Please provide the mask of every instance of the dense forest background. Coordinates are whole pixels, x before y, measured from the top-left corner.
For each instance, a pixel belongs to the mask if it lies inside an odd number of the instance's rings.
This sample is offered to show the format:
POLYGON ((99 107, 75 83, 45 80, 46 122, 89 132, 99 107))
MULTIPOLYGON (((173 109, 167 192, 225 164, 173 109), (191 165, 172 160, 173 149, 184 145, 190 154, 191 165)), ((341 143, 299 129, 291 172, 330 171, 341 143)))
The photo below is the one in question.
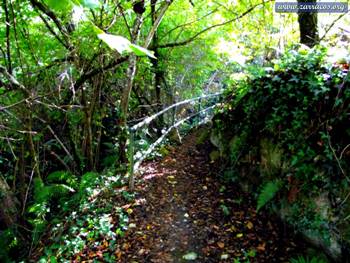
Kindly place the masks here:
MULTIPOLYGON (((317 146, 328 145, 327 152, 316 154, 294 135, 303 131, 287 129, 278 135, 264 134, 278 142, 280 136, 286 136, 282 144, 296 156, 293 165, 309 163, 326 155, 331 164, 322 167, 335 177, 340 176, 339 185, 328 185, 330 188, 342 185, 340 215, 348 220, 346 203, 349 197, 345 190, 348 185, 349 151, 348 115, 349 91, 326 93, 335 86, 348 87, 349 79, 347 73, 349 60, 350 20, 348 13, 336 14, 311 14, 275 13, 273 1, 250 1, 154 0, 147 1, 101 0, 2 0, 0 11, 0 152, 0 259, 6 261, 17 260, 43 254, 42 243, 51 231, 58 245, 63 238, 61 230, 53 228, 65 220, 79 222, 71 213, 98 209, 91 204, 89 197, 102 182, 115 186, 124 185, 128 165, 129 127, 179 101, 225 90, 226 98, 217 116, 216 128, 229 142, 234 136, 230 122, 256 129, 283 130, 293 118, 284 114, 292 109, 282 108, 294 98, 278 101, 279 98, 294 94, 294 88, 303 86, 296 80, 303 79, 316 87, 309 95, 308 88, 295 96, 306 97, 293 103, 294 107, 302 106, 309 116, 293 114, 301 120, 293 128, 309 124, 313 132, 326 123, 321 139, 311 137, 317 146), (321 103, 329 98, 340 98, 340 94, 345 96, 324 110, 321 103), (274 118, 261 120, 270 112, 258 112, 267 105, 274 109, 274 118), (295 81, 294 85, 280 94, 272 93, 281 86, 295 81), (255 88, 271 82, 267 92, 255 88), (249 90, 258 97, 245 97, 249 90), (321 79, 325 73, 333 78, 321 79), (321 109, 314 113, 311 106, 321 109), (327 115, 327 109, 336 115, 327 115), (292 144, 294 138, 301 144, 292 144), (230 112, 237 107, 239 112, 230 112), (338 140, 331 143, 333 136, 338 140), (252 77, 259 79, 246 81, 252 77)), ((176 121, 195 113, 195 105, 177 107, 149 125, 135 138, 136 150, 143 151, 176 121)), ((289 198, 295 198, 297 192, 323 187, 331 181, 318 178, 288 177, 290 181, 289 198), (303 180, 314 182, 300 187, 303 180)), ((63 248, 53 246, 45 252, 49 259, 57 251, 68 258, 79 251, 84 242, 77 240, 63 248)), ((234 130, 241 137, 233 143, 236 150, 246 144, 260 144, 249 139, 258 136, 245 127, 246 131, 234 130)), ((99 221, 92 215, 88 224, 107 228, 105 235, 108 235, 109 221, 99 221)), ((280 181, 270 179, 270 193, 282 188, 280 181)), ((229 167, 235 167, 243 154, 230 158, 229 167)), ((169 141, 179 141, 181 134, 174 132, 169 141)), ((119 213, 121 226, 119 236, 123 230, 123 218, 128 213, 119 213)), ((166 155, 166 148, 158 147, 157 155, 166 155)), ((131 198, 132 191, 122 191, 125 199, 131 198)), ((315 169, 311 165, 300 172, 301 173, 315 169)), ((221 148, 218 155, 224 155, 228 149, 221 148)), ((190 129, 190 122, 179 133, 190 129)))

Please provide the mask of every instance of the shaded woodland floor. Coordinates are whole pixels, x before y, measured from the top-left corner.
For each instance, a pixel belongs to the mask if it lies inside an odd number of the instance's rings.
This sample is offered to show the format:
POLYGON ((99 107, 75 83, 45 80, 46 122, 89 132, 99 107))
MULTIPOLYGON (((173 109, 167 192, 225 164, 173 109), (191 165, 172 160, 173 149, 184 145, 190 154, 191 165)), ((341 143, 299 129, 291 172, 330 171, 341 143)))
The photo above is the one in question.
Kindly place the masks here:
POLYGON ((120 239, 117 250, 115 254, 119 262, 186 262, 185 257, 192 258, 192 262, 288 262, 290 257, 303 250, 303 245, 299 243, 291 236, 287 236, 286 232, 278 221, 263 213, 256 214, 256 205, 250 196, 242 192, 238 187, 229 185, 220 185, 218 165, 210 162, 209 157, 210 147, 209 143, 198 146, 196 142, 196 131, 185 138, 182 145, 173 150, 167 157, 160 161, 152 161, 145 164, 142 168, 141 173, 142 179, 137 186, 136 199, 139 205, 133 208, 133 212, 130 219, 130 228, 126 233, 125 237, 120 239))

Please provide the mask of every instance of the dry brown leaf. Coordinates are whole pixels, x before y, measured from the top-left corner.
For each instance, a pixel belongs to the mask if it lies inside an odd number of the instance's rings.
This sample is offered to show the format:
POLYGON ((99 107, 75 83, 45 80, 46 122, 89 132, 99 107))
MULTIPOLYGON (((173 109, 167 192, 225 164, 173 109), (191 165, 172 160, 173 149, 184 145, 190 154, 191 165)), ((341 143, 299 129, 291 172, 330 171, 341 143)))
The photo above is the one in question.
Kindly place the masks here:
POLYGON ((252 222, 250 221, 248 221, 246 225, 248 229, 252 229, 254 227, 252 222))
POLYGON ((258 245, 257 250, 260 251, 265 251, 266 247, 266 243, 265 242, 263 243, 258 245))
POLYGON ((217 242, 218 247, 222 249, 226 246, 225 245, 223 242, 217 242))

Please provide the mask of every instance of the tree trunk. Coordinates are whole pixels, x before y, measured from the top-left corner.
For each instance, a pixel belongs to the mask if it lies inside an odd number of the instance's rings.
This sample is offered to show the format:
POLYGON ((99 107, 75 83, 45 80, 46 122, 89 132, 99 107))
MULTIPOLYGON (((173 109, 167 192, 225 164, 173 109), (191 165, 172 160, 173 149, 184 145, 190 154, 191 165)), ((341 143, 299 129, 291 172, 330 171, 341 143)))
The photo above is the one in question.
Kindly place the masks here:
POLYGON ((4 225, 5 227, 9 227, 15 223, 17 222, 17 214, 18 216, 17 205, 18 203, 12 192, 11 193, 10 188, 7 183, 3 178, 1 175, 0 178, 0 225, 4 225))
POLYGON ((127 130, 127 124, 128 108, 131 91, 133 86, 134 80, 136 74, 137 60, 136 56, 133 54, 131 54, 129 60, 129 65, 127 71, 127 84, 123 91, 121 101, 121 114, 119 118, 120 118, 118 124, 119 124, 121 129, 121 133, 119 137, 120 142, 119 145, 119 152, 120 160, 122 164, 127 164, 126 148, 127 136, 128 131, 127 130))
MULTIPOLYGON (((153 52, 154 50, 154 54, 157 59, 151 59, 154 75, 154 85, 156 96, 156 111, 158 112, 162 110, 161 95, 161 85, 162 77, 163 73, 161 68, 159 66, 159 53, 157 47, 158 43, 158 39, 157 30, 155 30, 153 34, 152 45, 154 47, 153 52)), ((156 14, 156 8, 157 0, 151 0, 151 8, 152 24, 152 28, 155 24, 157 19, 156 14)), ((162 114, 158 119, 157 122, 157 135, 161 137, 161 133, 164 122, 164 118, 162 114)))
MULTIPOLYGON (((135 55, 131 54, 129 58, 129 66, 127 72, 127 84, 123 91, 121 99, 121 111, 118 123, 121 127, 120 146, 119 152, 120 154, 120 158, 122 163, 127 163, 127 160, 125 152, 126 147, 127 135, 126 124, 128 113, 128 108, 129 100, 135 77, 137 68, 137 59, 135 55)), ((166 11, 172 2, 172 0, 164 3, 160 9, 158 16, 154 22, 152 27, 147 37, 146 38, 144 48, 148 48, 151 42, 166 11)), ((142 15, 145 10, 141 12, 136 12, 137 14, 136 20, 135 20, 131 34, 131 42, 136 44, 139 37, 142 21, 142 15)), ((154 9, 156 1, 153 0, 151 3, 154 9)), ((153 10, 153 21, 155 17, 155 10, 153 10)))
MULTIPOLYGON (((298 18, 300 33, 300 43, 308 46, 311 48, 319 43, 319 36, 317 22, 318 20, 317 13, 304 13, 300 12, 299 14, 298 12, 298 18)), ((314 0, 298 0, 298 3, 303 3, 307 2, 311 3, 315 3, 318 1, 314 0)))
MULTIPOLYGON (((121 130, 119 137, 119 154, 120 160, 122 164, 127 164, 126 147, 128 133, 127 128, 128 108, 130 96, 132 90, 137 69, 137 58, 135 54, 131 54, 129 57, 129 63, 127 71, 127 80, 126 87, 123 89, 121 98, 120 113, 118 124, 121 130)), ((140 31, 140 28, 142 24, 142 14, 137 14, 133 27, 132 31, 131 40, 132 43, 137 43, 140 31)))

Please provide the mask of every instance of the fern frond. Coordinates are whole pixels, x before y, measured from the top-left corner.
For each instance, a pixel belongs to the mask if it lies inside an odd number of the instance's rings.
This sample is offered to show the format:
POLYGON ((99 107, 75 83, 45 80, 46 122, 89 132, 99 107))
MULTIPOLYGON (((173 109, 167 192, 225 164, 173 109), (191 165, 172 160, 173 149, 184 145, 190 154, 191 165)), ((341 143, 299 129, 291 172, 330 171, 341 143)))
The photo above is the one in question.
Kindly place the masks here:
POLYGON ((78 181, 76 176, 67 171, 56 171, 48 175, 46 179, 48 183, 63 183, 71 187, 76 189, 78 186, 78 181))
POLYGON ((35 203, 40 203, 45 201, 46 197, 46 191, 44 190, 45 186, 43 182, 40 178, 36 178, 33 180, 34 192, 34 199, 35 203))
POLYGON ((72 193, 76 191, 72 188, 64 184, 58 184, 44 185, 44 183, 39 179, 34 179, 34 205, 37 204, 41 205, 42 204, 47 203, 53 198, 59 198, 70 193, 72 193))
POLYGON ((281 181, 279 180, 274 180, 276 181, 271 181, 265 184, 262 189, 258 197, 257 212, 271 200, 275 197, 276 193, 281 189, 282 185, 281 181))
POLYGON ((74 193, 75 191, 74 189, 64 184, 53 184, 55 185, 51 185, 44 187, 47 188, 48 194, 48 199, 55 198, 59 198, 70 193, 74 193))
POLYGON ((48 175, 46 179, 48 183, 61 182, 65 182, 70 179, 71 175, 72 176, 69 172, 65 171, 56 171, 48 175))

